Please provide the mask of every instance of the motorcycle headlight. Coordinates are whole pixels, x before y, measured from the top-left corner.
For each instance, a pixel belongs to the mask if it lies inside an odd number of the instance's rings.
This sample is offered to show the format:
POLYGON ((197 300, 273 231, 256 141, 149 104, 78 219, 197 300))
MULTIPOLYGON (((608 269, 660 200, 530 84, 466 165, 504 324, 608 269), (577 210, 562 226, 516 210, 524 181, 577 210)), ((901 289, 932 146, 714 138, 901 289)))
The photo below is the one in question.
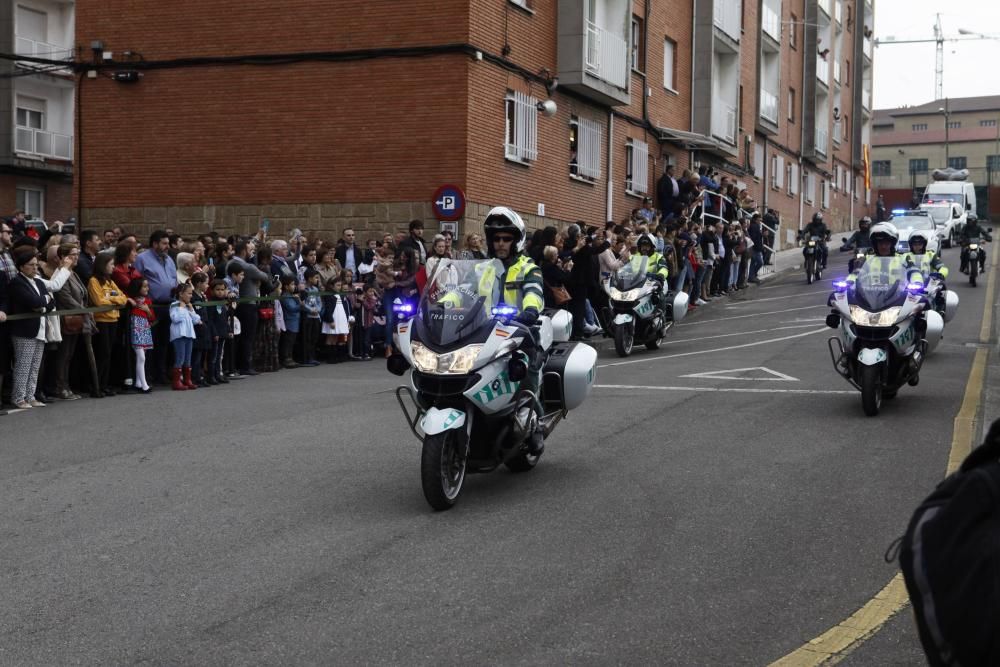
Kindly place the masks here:
POLYGON ((472 371, 475 361, 484 345, 480 344, 469 345, 454 351, 441 354, 437 354, 418 342, 412 342, 411 347, 411 353, 415 366, 420 372, 436 374, 467 374, 472 371))
POLYGON ((902 309, 900 306, 890 308, 877 312, 870 312, 856 305, 851 305, 850 310, 851 320, 857 325, 869 327, 890 327, 896 322, 902 309))
POLYGON ((622 292, 615 288, 611 288, 611 292, 610 295, 612 299, 619 301, 634 301, 638 299, 640 290, 637 288, 622 292))
POLYGON ((814 241, 809 241, 808 244, 809 247, 813 247, 816 246, 816 242, 814 241))
POLYGON ((970 250, 978 250, 978 244, 971 244, 968 246, 970 250))

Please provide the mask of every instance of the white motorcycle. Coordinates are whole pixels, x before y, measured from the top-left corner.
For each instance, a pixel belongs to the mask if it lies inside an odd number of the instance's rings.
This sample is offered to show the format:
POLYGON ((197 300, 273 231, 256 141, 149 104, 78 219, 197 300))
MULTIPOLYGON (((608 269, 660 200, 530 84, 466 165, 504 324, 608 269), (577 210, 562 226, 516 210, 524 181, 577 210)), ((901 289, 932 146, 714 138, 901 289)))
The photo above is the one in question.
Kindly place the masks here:
MULTIPOLYGON (((597 352, 588 345, 569 341, 572 328, 572 315, 562 310, 543 313, 535 330, 513 320, 518 310, 502 302, 504 267, 499 260, 454 261, 442 259, 429 279, 413 318, 397 325, 397 348, 402 354, 389 358, 388 370, 402 376, 410 369, 408 385, 398 387, 395 393, 412 433, 422 442, 421 479, 425 498, 435 510, 447 510, 457 502, 467 473, 487 473, 503 465, 515 473, 533 470, 540 457, 529 454, 527 440, 539 423, 546 438, 568 411, 581 406, 595 380, 597 352), (530 369, 521 345, 530 336, 536 353, 545 356, 538 396, 519 385, 530 369), (540 415, 531 410, 527 422, 515 417, 522 407, 534 405, 536 397, 543 409, 540 415)), ((413 312, 413 304, 401 304, 396 311, 413 312)))
POLYGON ((827 325, 838 330, 839 335, 827 340, 835 370, 861 392, 865 415, 874 416, 880 412, 883 399, 892 399, 904 384, 915 386, 919 381, 919 372, 928 349, 936 346, 941 338, 944 322, 940 314, 928 307, 923 278, 919 271, 902 266, 895 258, 868 256, 853 286, 847 281, 834 281, 833 311, 827 318, 827 325))
POLYGON ((609 297, 610 306, 607 315, 609 335, 613 338, 616 352, 621 357, 629 356, 635 344, 644 344, 649 350, 657 350, 669 330, 686 315, 689 296, 683 292, 667 296, 670 302, 665 313, 657 303, 660 296, 659 289, 664 288, 655 280, 647 279, 648 257, 644 257, 636 266, 630 263, 624 265, 604 282, 604 288, 609 297))

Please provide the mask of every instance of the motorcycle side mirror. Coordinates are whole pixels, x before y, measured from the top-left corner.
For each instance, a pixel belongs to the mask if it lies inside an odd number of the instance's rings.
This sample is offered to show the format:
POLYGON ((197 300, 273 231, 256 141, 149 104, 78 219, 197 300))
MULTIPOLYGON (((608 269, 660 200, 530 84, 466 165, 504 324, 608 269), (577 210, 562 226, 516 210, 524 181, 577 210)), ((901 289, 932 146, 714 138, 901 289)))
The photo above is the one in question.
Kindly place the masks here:
POLYGON ((834 313, 830 313, 826 318, 826 324, 828 327, 836 329, 840 326, 840 316, 834 313))

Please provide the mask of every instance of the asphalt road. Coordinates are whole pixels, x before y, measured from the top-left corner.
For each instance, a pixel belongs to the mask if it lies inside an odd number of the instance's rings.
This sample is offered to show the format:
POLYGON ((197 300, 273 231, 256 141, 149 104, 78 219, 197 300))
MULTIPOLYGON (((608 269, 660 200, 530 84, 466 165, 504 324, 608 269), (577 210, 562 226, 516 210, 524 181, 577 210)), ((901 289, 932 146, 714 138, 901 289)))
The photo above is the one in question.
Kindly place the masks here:
MULTIPOLYGON (((211 389, 64 403, 0 417, 0 664, 248 664, 761 665, 778 659, 854 613, 892 578, 897 569, 881 559, 917 504, 942 477, 980 326, 985 290, 960 284, 956 251, 945 251, 962 307, 914 388, 905 387, 877 419, 863 416, 859 395, 832 370, 823 322, 829 280, 809 287, 799 272, 788 273, 748 293, 700 309, 676 328, 664 348, 620 360, 602 340, 597 384, 587 403, 557 428, 536 471, 470 476, 459 506, 447 513, 431 513, 419 489, 419 444, 409 433, 390 390, 398 383, 378 361, 286 371, 211 389)), ((848 664, 921 664, 923 659, 907 609, 848 657, 848 664)))

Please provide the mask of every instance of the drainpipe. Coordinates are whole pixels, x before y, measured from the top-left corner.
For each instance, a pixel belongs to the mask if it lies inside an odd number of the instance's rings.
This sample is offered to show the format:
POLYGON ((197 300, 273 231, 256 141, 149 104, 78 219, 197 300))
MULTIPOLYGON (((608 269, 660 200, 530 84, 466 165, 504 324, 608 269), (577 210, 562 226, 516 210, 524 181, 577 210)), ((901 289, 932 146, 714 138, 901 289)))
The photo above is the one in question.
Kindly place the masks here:
POLYGON ((606 200, 606 216, 605 221, 614 220, 613 213, 613 130, 614 132, 613 123, 613 110, 609 107, 608 116, 608 125, 607 148, 608 160, 607 177, 606 200))

